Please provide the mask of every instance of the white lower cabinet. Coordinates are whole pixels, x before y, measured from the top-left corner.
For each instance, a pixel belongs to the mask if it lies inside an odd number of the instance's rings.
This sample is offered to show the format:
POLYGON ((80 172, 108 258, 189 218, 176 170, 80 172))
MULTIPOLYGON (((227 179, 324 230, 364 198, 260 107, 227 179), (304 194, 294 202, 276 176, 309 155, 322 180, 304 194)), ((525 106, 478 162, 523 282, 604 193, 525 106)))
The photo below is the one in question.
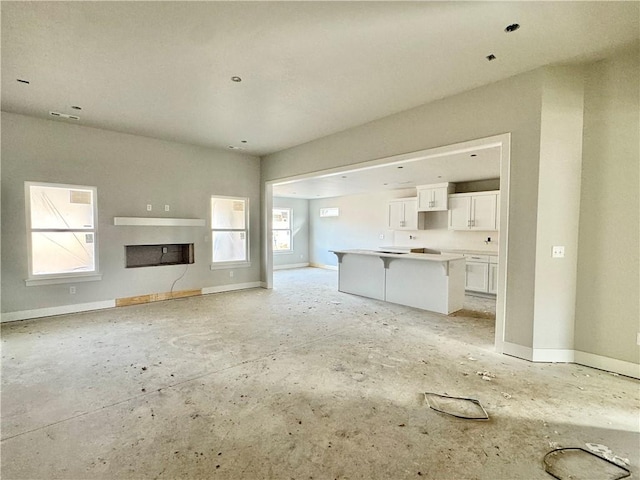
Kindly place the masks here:
POLYGON ((495 263, 489 263, 488 289, 488 293, 497 294, 497 284, 498 268, 497 259, 495 263))
POLYGON ((493 255, 464 254, 466 259, 465 290, 493 294, 497 294, 497 277, 498 257, 493 255))

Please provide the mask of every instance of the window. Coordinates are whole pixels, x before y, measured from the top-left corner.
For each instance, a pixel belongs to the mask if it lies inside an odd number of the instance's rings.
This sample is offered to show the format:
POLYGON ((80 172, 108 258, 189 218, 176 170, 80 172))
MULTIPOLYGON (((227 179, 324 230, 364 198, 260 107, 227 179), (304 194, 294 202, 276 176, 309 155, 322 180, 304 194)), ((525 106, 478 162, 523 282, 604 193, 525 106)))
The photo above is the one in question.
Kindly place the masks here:
POLYGON ((221 267, 249 263, 249 254, 248 227, 249 223, 248 204, 249 200, 245 198, 212 196, 211 203, 212 247, 212 265, 221 267))
POLYGON ((26 285, 33 285, 41 283, 60 283, 69 277, 74 281, 83 276, 90 280, 96 280, 101 278, 95 275, 97 271, 97 240, 96 235, 97 213, 96 201, 97 189, 93 187, 25 182, 25 192, 27 213, 29 278, 26 285), (56 278, 59 281, 48 281, 56 278))
POLYGON ((273 208, 273 220, 272 224, 273 242, 273 252, 292 252, 292 233, 291 229, 292 215, 292 208, 273 208))

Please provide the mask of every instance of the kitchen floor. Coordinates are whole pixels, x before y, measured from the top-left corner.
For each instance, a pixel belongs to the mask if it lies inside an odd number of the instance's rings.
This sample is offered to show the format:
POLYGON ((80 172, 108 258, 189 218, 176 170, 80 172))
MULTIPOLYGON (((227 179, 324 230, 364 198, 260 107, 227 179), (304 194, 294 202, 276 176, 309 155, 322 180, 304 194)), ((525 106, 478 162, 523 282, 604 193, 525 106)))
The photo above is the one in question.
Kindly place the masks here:
POLYGON ((550 479, 541 462, 545 454, 558 446, 586 448, 588 442, 628 460, 634 477, 639 476, 639 381, 578 365, 532 363, 493 352, 494 321, 473 316, 445 316, 337 292, 336 271, 314 269, 276 271, 274 290, 253 289, 2 325, 2 409, 1 474, 4 479, 418 479, 550 479), (488 421, 463 420, 434 411, 424 401, 424 391, 478 399, 491 417, 488 421))

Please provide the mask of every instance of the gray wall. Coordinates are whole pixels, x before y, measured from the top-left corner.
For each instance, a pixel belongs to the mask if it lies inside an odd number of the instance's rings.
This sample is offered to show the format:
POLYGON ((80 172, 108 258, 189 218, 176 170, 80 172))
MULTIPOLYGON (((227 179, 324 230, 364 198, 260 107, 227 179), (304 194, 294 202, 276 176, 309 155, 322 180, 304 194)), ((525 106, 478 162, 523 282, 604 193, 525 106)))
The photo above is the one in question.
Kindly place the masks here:
POLYGON ((585 90, 582 190, 581 194, 575 343, 576 350, 610 357, 640 364, 640 348, 636 344, 636 332, 640 331, 640 260, 639 166, 640 162, 640 109, 639 88, 640 68, 639 53, 637 49, 627 54, 597 63, 590 68, 586 77, 585 90))
POLYGON ((273 207, 285 207, 292 208, 293 214, 293 226, 292 230, 293 238, 293 252, 274 252, 273 257, 273 263, 274 267, 285 267, 290 265, 309 264, 309 201, 305 199, 300 199, 281 197, 273 197, 273 207))
POLYGON ((260 162, 257 158, 221 150, 209 149, 19 115, 2 112, 2 312, 10 312, 72 304, 94 302, 143 294, 169 291, 174 280, 181 275, 185 267, 180 265, 129 269, 124 269, 124 245, 152 243, 194 243, 196 264, 190 265, 184 278, 176 283, 175 290, 218 286, 259 281, 260 274, 259 229, 260 162), (77 283, 77 294, 69 295, 69 284, 26 287, 27 269, 24 180, 97 186, 98 192, 98 220, 99 262, 103 277, 101 281, 77 283), (210 270, 210 234, 209 207, 211 194, 250 197, 250 238, 252 267, 234 269, 234 277, 230 278, 228 270, 210 270), (122 227, 113 225, 113 216, 142 216, 205 218, 207 226, 183 228, 167 227, 122 227), (152 212, 145 211, 147 203, 155 206, 152 212), (162 211, 165 204, 172 206, 169 213, 162 211))

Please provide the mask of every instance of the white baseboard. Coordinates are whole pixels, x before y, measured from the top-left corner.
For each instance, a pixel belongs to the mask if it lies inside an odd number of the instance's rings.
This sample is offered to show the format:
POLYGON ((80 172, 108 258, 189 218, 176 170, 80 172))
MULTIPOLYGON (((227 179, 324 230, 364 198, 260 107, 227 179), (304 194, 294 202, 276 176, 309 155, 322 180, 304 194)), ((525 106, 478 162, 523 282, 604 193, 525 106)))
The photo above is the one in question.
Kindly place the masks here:
POLYGON ((575 363, 603 370, 620 374, 634 378, 640 379, 640 365, 633 363, 580 351, 575 351, 575 363))
POLYGON ((302 268, 308 267, 311 265, 308 263, 298 263, 296 264, 291 264, 281 265, 275 266, 274 264, 273 269, 274 271, 279 270, 289 269, 302 268))
POLYGON ((535 362, 566 363, 574 363, 607 371, 623 375, 634 378, 640 379, 640 364, 638 364, 580 351, 565 349, 535 349, 511 343, 504 342, 502 353, 522 359, 535 362))
POLYGON ((533 355, 533 348, 523 346, 507 342, 503 342, 503 353, 507 355, 516 357, 522 359, 532 361, 533 355))
POLYGON ((336 266, 321 264, 311 262, 309 265, 310 267, 327 269, 329 270, 333 270, 337 271, 338 270, 338 266, 336 266))
POLYGON ((74 313, 111 308, 115 308, 115 300, 108 300, 106 301, 94 302, 43 308, 5 313, 1 314, 0 322, 2 323, 21 320, 46 317, 74 313))
POLYGON ((574 350, 566 349, 533 349, 533 354, 532 361, 535 362, 566 363, 573 363, 574 361, 575 354, 574 350))
POLYGON ((262 282, 258 281, 250 282, 235 284, 224 285, 212 287, 206 287, 202 288, 202 294, 222 293, 223 292, 240 290, 254 288, 258 288, 262 287, 262 282))

